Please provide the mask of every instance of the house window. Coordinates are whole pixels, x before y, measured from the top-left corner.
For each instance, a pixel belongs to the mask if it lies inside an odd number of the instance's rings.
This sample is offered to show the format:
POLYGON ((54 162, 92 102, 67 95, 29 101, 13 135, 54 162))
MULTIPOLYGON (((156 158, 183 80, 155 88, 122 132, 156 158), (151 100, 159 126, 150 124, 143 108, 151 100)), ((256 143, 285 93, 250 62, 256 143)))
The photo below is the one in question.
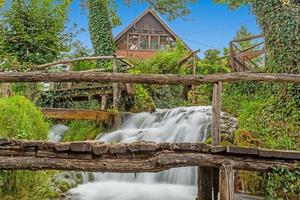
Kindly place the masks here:
POLYGON ((128 46, 130 50, 138 50, 139 48, 138 44, 139 42, 138 43, 139 39, 139 35, 137 34, 129 34, 129 39, 128 43, 129 42, 128 46))
POLYGON ((151 36, 151 50, 158 50, 159 45, 158 40, 159 37, 157 36, 151 36))
POLYGON ((149 36, 147 35, 141 35, 140 42, 140 49, 145 50, 149 49, 149 36))
POLYGON ((168 37, 166 36, 161 36, 160 39, 160 49, 163 50, 167 50, 168 44, 168 37))

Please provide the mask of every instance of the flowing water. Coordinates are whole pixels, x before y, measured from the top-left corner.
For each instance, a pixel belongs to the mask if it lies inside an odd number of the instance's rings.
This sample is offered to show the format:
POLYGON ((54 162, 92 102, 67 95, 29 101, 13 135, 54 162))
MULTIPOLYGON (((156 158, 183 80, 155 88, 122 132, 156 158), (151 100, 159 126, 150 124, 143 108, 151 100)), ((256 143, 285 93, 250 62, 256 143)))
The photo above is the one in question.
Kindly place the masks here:
MULTIPOLYGON (((95 173, 93 182, 87 183, 70 190, 69 194, 73 200, 165 200, 169 199, 176 200, 194 200, 197 192, 196 187, 196 180, 197 178, 196 167, 188 167, 184 168, 178 168, 156 173, 121 174, 105 173, 95 173)), ((208 136, 211 123, 211 107, 187 107, 181 108, 158 110, 153 113, 140 113, 131 115, 123 122, 118 130, 107 134, 98 136, 97 140, 108 142, 122 142, 129 143, 137 141, 170 142, 204 142, 208 136)))

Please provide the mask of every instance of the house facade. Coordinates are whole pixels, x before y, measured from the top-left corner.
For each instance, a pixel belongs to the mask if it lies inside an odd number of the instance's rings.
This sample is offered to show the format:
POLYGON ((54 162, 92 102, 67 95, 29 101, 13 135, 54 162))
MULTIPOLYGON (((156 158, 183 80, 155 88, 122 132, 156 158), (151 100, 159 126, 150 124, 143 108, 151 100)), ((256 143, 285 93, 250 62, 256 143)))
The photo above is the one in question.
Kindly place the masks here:
MULTIPOLYGON (((166 50, 171 47, 176 45, 176 38, 179 38, 175 33, 157 13, 150 8, 145 11, 137 18, 126 28, 119 34, 115 38, 115 42, 118 56, 123 56, 127 58, 133 58, 144 59, 152 57, 156 52, 162 50, 166 50)), ((192 50, 186 45, 185 45, 188 50, 192 50)))

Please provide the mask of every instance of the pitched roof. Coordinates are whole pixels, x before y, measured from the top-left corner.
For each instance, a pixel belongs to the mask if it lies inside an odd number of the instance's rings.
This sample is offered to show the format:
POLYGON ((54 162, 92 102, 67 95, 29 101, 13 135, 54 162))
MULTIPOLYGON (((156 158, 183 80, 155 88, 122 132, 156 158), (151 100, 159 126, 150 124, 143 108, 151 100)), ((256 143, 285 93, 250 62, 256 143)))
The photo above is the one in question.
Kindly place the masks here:
MULTIPOLYGON (((156 18, 167 31, 175 38, 180 38, 168 25, 153 9, 149 8, 148 8, 138 17, 129 25, 113 39, 116 41, 119 40, 123 35, 124 34, 132 28, 136 24, 146 15, 149 13, 156 18)), ((192 50, 184 41, 182 41, 186 47, 189 51, 193 51, 192 50)))

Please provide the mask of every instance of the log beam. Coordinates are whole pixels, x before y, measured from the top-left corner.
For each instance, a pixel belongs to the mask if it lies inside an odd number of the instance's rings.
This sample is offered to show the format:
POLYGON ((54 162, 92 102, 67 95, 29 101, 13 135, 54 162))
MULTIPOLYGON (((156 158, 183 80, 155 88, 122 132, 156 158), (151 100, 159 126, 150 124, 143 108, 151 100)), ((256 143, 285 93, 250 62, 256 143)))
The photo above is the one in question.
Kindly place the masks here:
POLYGON ((143 75, 143 74, 110 73, 94 72, 0 72, 0 82, 77 82, 88 82, 107 83, 111 82, 120 83, 132 83, 147 84, 170 85, 198 85, 207 83, 228 82, 238 83, 239 82, 252 82, 250 81, 265 82, 292 83, 300 84, 300 74, 280 74, 240 72, 220 74, 198 75, 186 75, 164 74, 143 75))
POLYGON ((46 118, 54 119, 67 120, 91 120, 99 122, 103 122, 108 123, 112 121, 113 117, 114 116, 110 113, 106 111, 95 111, 91 110, 75 109, 67 109, 49 108, 43 108, 41 110, 46 118))
MULTIPOLYGON (((85 171, 112 172, 130 173, 147 172, 157 172, 178 167, 197 166, 219 168, 224 165, 231 165, 232 169, 241 170, 268 171, 274 166, 281 166, 293 169, 299 165, 300 158, 298 156, 300 152, 294 152, 293 159, 289 158, 281 158, 269 157, 270 153, 266 158, 258 154, 252 155, 246 155, 224 152, 212 153, 211 149, 208 145, 201 144, 181 143, 177 144, 163 143, 159 144, 148 142, 142 142, 127 144, 114 144, 91 141, 67 143, 58 143, 38 141, 21 141, 0 139, 0 170, 62 170, 85 171)), ((280 156, 284 157, 284 152, 281 152, 280 156)))

